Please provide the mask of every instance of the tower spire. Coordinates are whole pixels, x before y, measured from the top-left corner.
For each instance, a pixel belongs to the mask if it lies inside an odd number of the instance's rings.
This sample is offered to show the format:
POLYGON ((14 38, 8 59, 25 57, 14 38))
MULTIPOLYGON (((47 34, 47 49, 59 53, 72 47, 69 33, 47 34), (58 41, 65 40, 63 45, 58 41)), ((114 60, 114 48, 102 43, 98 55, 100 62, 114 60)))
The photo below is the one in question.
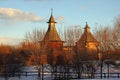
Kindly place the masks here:
POLYGON ((87 21, 86 20, 86 25, 88 25, 87 21))
POLYGON ((56 23, 54 19, 53 13, 53 9, 51 9, 51 15, 48 22, 47 21, 48 25, 48 29, 46 34, 43 40, 46 41, 62 41, 59 36, 55 27, 57 27, 55 25, 56 23))
POLYGON ((46 23, 56 23, 54 19, 53 13, 53 9, 51 7, 51 15, 48 22, 46 23))
POLYGON ((53 8, 51 8, 51 15, 53 15, 53 8))
POLYGON ((86 20, 86 25, 84 29, 90 29, 90 28, 87 21, 86 20))

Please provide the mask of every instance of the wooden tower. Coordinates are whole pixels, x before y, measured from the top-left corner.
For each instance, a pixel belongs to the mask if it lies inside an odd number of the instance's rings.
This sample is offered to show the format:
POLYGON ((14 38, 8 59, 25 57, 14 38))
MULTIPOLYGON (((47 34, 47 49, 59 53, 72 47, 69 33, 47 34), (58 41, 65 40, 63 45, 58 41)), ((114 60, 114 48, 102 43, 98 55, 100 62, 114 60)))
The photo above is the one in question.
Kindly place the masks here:
POLYGON ((60 61, 58 60, 60 56, 62 60, 64 59, 62 59, 64 54, 63 53, 63 43, 64 43, 60 38, 56 29, 56 25, 55 27, 56 23, 53 15, 53 11, 51 9, 51 15, 48 22, 47 21, 48 25, 48 29, 43 40, 42 41, 42 45, 41 43, 42 49, 44 49, 47 55, 47 62, 50 64, 60 64, 58 62, 60 61))
POLYGON ((77 53, 79 56, 81 60, 94 60, 98 59, 98 47, 99 43, 98 42, 91 33, 90 31, 90 27, 88 25, 86 21, 86 25, 84 29, 84 32, 78 41, 77 40, 76 47, 77 53))

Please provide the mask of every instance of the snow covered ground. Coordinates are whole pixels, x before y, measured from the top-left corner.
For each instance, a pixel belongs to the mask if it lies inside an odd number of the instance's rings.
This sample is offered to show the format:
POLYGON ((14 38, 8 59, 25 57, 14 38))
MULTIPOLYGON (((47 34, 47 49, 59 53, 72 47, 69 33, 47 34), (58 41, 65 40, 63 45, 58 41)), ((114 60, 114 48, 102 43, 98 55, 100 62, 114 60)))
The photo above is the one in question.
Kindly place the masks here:
MULTIPOLYGON (((7 80, 34 80, 38 80, 40 79, 34 76, 30 76, 28 77, 22 76, 21 78, 15 77, 8 78, 7 80)), ((103 79, 70 79, 73 80, 120 80, 120 78, 105 78, 103 79)), ((0 80, 6 80, 5 78, 0 78, 0 80)), ((49 78, 45 78, 47 79, 43 79, 46 80, 52 80, 49 78)))
MULTIPOLYGON (((3 78, 5 77, 0 77, 0 80, 39 80, 38 75, 37 77, 37 72, 35 76, 26 76, 14 77, 10 77, 7 79, 3 78)), ((109 72, 112 73, 120 73, 120 67, 109 66, 111 67, 110 68, 109 72)), ((120 78, 104 78, 102 79, 71 79, 74 80, 120 80, 120 78)), ((27 72, 32 71, 37 71, 35 66, 29 66, 31 67, 26 67, 25 66, 24 71, 29 71, 27 72)), ((107 65, 104 65, 103 69, 103 73, 107 73, 108 72, 108 68, 107 65)), ((44 80, 52 80, 50 77, 50 75, 46 76, 44 76, 44 80)), ((99 69, 98 67, 97 72, 100 72, 100 68, 99 69)))

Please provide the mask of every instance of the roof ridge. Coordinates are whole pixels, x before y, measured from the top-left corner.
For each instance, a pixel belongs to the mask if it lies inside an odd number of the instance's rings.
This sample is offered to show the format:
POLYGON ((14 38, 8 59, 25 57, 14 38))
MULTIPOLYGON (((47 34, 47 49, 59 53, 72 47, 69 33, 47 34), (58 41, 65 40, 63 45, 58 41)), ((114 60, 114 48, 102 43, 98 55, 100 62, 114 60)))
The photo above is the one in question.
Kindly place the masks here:
POLYGON ((90 28, 88 24, 86 22, 86 25, 84 29, 85 29, 84 32, 80 38, 78 42, 97 42, 97 41, 90 31, 90 28))
POLYGON ((52 11, 51 14, 49 21, 48 20, 49 25, 48 29, 44 38, 43 41, 62 41, 60 38, 58 33, 55 27, 55 23, 56 23, 52 14, 52 11), (51 23, 52 23, 52 24, 51 25, 51 23))

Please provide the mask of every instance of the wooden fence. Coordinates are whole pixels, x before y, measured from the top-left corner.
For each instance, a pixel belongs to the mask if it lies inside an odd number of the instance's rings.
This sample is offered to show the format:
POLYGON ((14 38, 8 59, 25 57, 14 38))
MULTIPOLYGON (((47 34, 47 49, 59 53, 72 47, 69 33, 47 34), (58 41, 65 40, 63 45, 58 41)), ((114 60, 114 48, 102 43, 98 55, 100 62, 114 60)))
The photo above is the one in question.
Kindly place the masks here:
POLYGON ((6 74, 2 73, 0 73, 0 77, 18 77, 27 76, 25 77, 34 76, 41 77, 42 76, 44 80, 44 77, 53 77, 51 78, 57 80, 61 80, 76 79, 94 79, 109 78, 120 78, 120 73, 93 73, 95 74, 90 73, 86 73, 78 74, 81 76, 77 76, 79 75, 76 73, 71 73, 73 72, 67 73, 59 73, 61 72, 54 73, 54 76, 53 73, 47 72, 41 73, 34 71, 30 71, 32 72, 18 72, 20 73, 14 72, 10 72, 6 74))

